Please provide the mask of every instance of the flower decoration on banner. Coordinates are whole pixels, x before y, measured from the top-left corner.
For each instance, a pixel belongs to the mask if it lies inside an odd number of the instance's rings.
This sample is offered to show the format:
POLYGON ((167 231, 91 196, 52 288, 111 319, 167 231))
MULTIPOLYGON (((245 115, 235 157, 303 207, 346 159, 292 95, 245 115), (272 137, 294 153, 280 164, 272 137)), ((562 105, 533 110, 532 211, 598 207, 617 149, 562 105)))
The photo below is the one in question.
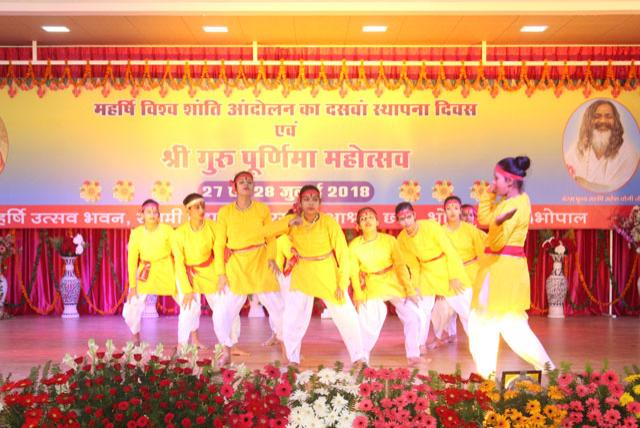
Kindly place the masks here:
POLYGON ((448 180, 437 180, 432 188, 432 197, 437 200, 441 202, 445 200, 445 199, 453 194, 454 188, 453 184, 448 180))
POLYGON ((157 200, 161 202, 167 202, 171 200, 173 191, 171 183, 168 181, 163 181, 159 180, 154 183, 152 190, 152 197, 157 200))
POLYGON ((51 238, 51 241, 54 247, 61 257, 75 257, 83 254, 84 248, 86 244, 81 234, 77 234, 74 236, 71 234, 65 234, 64 236, 51 238))
POLYGON ((549 254, 563 255, 568 255, 576 250, 576 244, 572 238, 565 236, 564 238, 551 236, 542 243, 542 249, 546 251, 549 254))
POLYGON ((634 248, 636 252, 640 254, 640 206, 634 206, 628 216, 615 216, 613 225, 615 230, 626 240, 630 248, 634 248))
POLYGON ((407 202, 416 202, 420 199, 421 195, 421 185, 417 181, 413 180, 405 180, 400 187, 399 197, 407 202))
POLYGON ((115 184, 113 188, 113 197, 117 200, 123 202, 128 202, 132 201, 134 197, 134 193, 135 189, 131 181, 123 180, 118 180, 115 184))
POLYGON ((101 193, 102 189, 101 185, 98 181, 94 180, 85 180, 82 184, 80 188, 80 197, 84 200, 88 202, 98 202, 101 198, 101 193))
POLYGON ((0 236, 0 272, 4 271, 6 261, 17 252, 16 246, 15 245, 14 238, 12 234, 8 234, 4 236, 0 236))
POLYGON ((487 193, 490 186, 488 182, 484 180, 475 180, 470 190, 470 198, 474 200, 479 201, 483 195, 487 193))

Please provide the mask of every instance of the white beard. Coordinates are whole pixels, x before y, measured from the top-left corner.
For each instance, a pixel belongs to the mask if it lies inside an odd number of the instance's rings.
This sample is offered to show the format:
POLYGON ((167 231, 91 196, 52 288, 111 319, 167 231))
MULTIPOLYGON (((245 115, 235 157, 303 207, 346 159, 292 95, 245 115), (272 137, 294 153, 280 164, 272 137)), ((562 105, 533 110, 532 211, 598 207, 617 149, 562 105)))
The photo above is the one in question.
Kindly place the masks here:
POLYGON ((591 139, 591 144, 593 148, 596 153, 604 153, 604 152, 610 141, 611 135, 611 130, 604 131, 600 131, 596 129, 593 132, 591 139))

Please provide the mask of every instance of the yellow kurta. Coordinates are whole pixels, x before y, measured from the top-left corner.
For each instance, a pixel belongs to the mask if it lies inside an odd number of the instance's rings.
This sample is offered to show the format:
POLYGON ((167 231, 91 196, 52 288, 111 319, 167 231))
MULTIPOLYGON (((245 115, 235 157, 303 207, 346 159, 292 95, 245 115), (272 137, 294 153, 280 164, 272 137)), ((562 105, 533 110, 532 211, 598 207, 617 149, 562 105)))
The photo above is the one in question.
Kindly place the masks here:
MULTIPOLYGON (((484 309, 489 313, 500 314, 511 312, 520 313, 530 308, 530 281, 527 261, 526 257, 517 257, 505 255, 497 255, 485 254, 480 263, 479 272, 474 285, 472 308, 480 309, 478 298, 479 293, 486 276, 489 275, 489 284, 487 305, 484 309)), ((531 212, 531 207, 528 195, 524 193, 509 199, 503 199, 496 203, 495 194, 489 194, 481 199, 478 211, 479 224, 490 226, 485 245, 495 252, 502 250, 506 246, 523 247, 527 236, 531 212), (498 227, 495 223, 496 217, 515 208, 517 209, 514 216, 498 227)))
POLYGON ((213 261, 208 266, 202 267, 194 267, 193 283, 189 282, 189 277, 187 273, 187 266, 194 266, 199 265, 205 262, 210 258, 214 250, 215 234, 215 222, 206 218, 202 229, 194 232, 189 222, 183 224, 176 229, 173 238, 173 252, 175 256, 175 264, 176 274, 180 288, 183 294, 192 292, 208 294, 217 292, 218 288, 218 279, 213 261))
POLYGON ((447 297, 455 295, 449 284, 450 280, 458 279, 465 287, 469 287, 471 284, 466 273, 461 259, 441 225, 433 220, 418 220, 418 232, 411 238, 404 229, 398 236, 398 242, 410 269, 414 286, 423 296, 438 295, 447 297))
POLYGON ((278 291, 279 287, 276 277, 269 269, 268 260, 275 260, 275 238, 264 238, 263 228, 271 222, 271 215, 268 207, 263 203, 253 200, 251 204, 246 210, 239 210, 234 202, 221 208, 218 213, 215 231, 214 259, 216 275, 226 274, 232 292, 239 295, 278 291), (239 250, 256 245, 264 245, 258 248, 233 253, 225 265, 224 261, 225 246, 231 250, 239 250))
POLYGON ((304 220, 302 225, 291 227, 289 234, 293 246, 301 257, 318 257, 334 252, 336 256, 331 255, 322 260, 305 260, 301 258, 291 272, 291 291, 296 290, 308 295, 320 298, 335 304, 342 304, 344 300, 340 302, 335 299, 335 292, 338 287, 344 291, 346 300, 348 298, 347 291, 349 283, 349 251, 343 231, 335 220, 327 214, 321 213, 316 223, 310 223, 304 220))
POLYGON ((354 238, 349 245, 350 255, 351 282, 354 292, 354 300, 365 301, 371 299, 387 299, 397 297, 403 298, 416 294, 412 285, 408 269, 402 253, 395 238, 389 234, 378 233, 375 239, 366 242, 362 236, 354 238), (360 277, 364 273, 365 283, 365 290, 361 289, 360 277), (393 265, 393 269, 376 275, 375 272, 381 272, 393 265))
POLYGON ((445 231, 450 239, 463 262, 466 272, 471 284, 474 284, 479 268, 479 260, 483 257, 486 237, 486 233, 471 224, 462 221, 455 230, 451 230, 448 226, 444 226, 445 231))
POLYGON ((173 231, 171 226, 162 223, 153 231, 147 231, 143 225, 133 229, 130 235, 128 245, 128 264, 129 288, 138 288, 138 293, 171 296, 177 293, 171 243, 173 231), (137 281, 137 274, 141 260, 152 263, 147 281, 137 281))
POLYGON ((291 250, 292 248, 292 244, 289 236, 285 234, 280 236, 276 240, 276 256, 275 260, 277 265, 281 272, 283 272, 285 265, 286 261, 291 258, 292 254, 291 250))

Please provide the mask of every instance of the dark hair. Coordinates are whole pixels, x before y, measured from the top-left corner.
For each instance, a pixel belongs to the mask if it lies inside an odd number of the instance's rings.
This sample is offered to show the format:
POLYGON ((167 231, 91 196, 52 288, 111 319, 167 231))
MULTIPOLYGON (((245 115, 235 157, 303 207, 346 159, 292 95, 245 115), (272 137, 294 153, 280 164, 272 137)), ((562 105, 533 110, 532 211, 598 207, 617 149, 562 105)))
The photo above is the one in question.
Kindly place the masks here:
POLYGON ((159 208, 159 203, 153 199, 147 199, 141 204, 141 208, 145 209, 144 208, 145 206, 150 204, 154 205, 159 208))
POLYGON ((305 185, 301 188, 299 193, 298 196, 299 201, 301 201, 302 194, 310 190, 312 190, 316 192, 320 195, 321 195, 320 191, 317 186, 309 184, 305 185))
POLYGON ((605 152, 605 158, 612 158, 616 156, 623 142, 623 137, 624 131, 618 110, 611 101, 601 99, 595 101, 585 110, 579 133, 578 150, 579 154, 583 157, 591 142, 594 128, 593 122, 597 109, 603 105, 610 105, 614 116, 614 123, 611 130, 611 136, 605 152))
POLYGON ((448 202, 453 201, 457 201, 459 205, 462 205, 462 202, 460 198, 454 195, 451 195, 444 200, 443 205, 444 206, 446 206, 448 202))
POLYGON ((361 208, 357 211, 356 216, 356 223, 359 223, 360 219, 360 216, 364 214, 364 213, 368 211, 372 212, 377 218, 377 213, 375 209, 371 207, 367 206, 362 208, 361 208))
POLYGON ((475 210, 474 206, 470 204, 462 204, 461 206, 461 210, 468 208, 470 208, 474 210, 475 210))
POLYGON ((186 206, 191 202, 194 200, 199 199, 204 199, 202 195, 198 193, 190 193, 190 194, 186 196, 183 200, 183 205, 186 206))
MULTIPOLYGON (((516 157, 508 157, 501 160, 497 163, 502 169, 512 174, 516 175, 520 177, 526 177, 526 171, 529 169, 531 162, 528 156, 518 156, 516 157)), ((519 190, 522 190, 523 184, 523 180, 513 180, 519 190)))
POLYGON ((396 216, 397 216, 399 212, 405 210, 410 209, 408 210, 414 211, 412 204, 408 202, 402 202, 398 204, 397 204, 395 208, 395 212, 396 216))
POLYGON ((290 208, 286 213, 285 215, 291 215, 296 213, 294 209, 292 208, 290 208))

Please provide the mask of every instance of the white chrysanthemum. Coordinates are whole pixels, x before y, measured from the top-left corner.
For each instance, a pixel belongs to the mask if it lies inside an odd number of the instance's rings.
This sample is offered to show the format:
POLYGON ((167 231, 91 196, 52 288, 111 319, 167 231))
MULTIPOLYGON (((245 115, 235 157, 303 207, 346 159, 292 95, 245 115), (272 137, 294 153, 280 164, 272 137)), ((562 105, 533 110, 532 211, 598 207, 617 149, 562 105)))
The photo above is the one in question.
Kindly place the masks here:
POLYGON ((313 409, 317 417, 321 418, 325 418, 329 413, 329 409, 327 405, 326 398, 327 397, 319 397, 313 404, 313 409))
POLYGON ((310 370, 306 370, 302 372, 297 376, 296 383, 298 385, 303 385, 309 382, 310 379, 313 374, 314 373, 310 370))
POLYGON ((353 421, 355 420, 356 414, 355 412, 343 412, 341 415, 336 427, 341 428, 349 428, 353 427, 353 421))
POLYGON ((75 249, 75 254, 78 256, 82 254, 84 250, 84 246, 82 245, 77 245, 75 249))
POLYGON ((326 384, 331 384, 335 382, 337 378, 336 373, 333 369, 323 368, 317 374, 319 381, 326 384))
POLYGON ((84 240, 81 234, 77 234, 73 239, 73 243, 76 245, 80 245, 84 244, 84 240))
POLYGON ((348 402, 341 394, 337 394, 332 400, 331 403, 333 408, 337 410, 341 410, 347 406, 348 402))
POLYGON ((314 391, 315 394, 320 395, 328 395, 329 393, 329 391, 325 388, 316 388, 314 391))
POLYGON ((290 401, 295 401, 304 402, 308 399, 309 395, 303 390, 299 389, 293 392, 290 397, 290 401))

